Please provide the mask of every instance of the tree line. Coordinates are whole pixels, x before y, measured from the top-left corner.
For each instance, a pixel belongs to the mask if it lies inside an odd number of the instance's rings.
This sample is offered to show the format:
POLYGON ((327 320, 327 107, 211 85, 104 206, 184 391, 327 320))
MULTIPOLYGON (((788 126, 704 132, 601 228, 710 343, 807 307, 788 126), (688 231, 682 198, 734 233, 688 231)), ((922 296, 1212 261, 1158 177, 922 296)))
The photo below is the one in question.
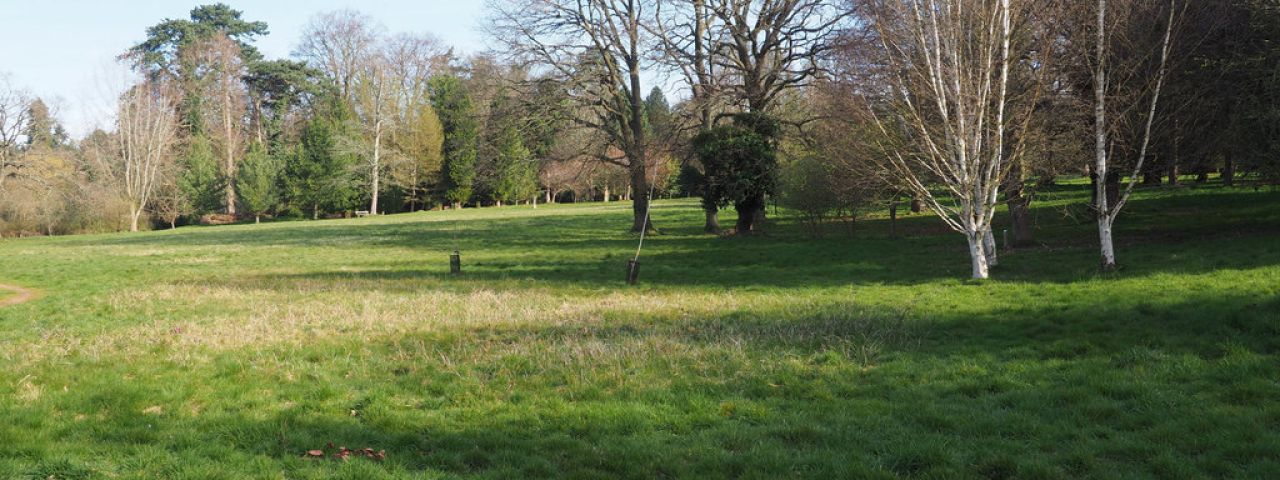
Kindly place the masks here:
POLYGON ((1274 182, 1279 175, 1280 7, 1267 0, 1037 0, 490 0, 486 29, 500 49, 463 58, 434 36, 387 32, 371 18, 350 10, 318 14, 310 21, 290 59, 264 59, 253 44, 268 28, 221 4, 197 7, 187 19, 165 20, 148 29, 144 40, 120 56, 137 77, 120 97, 113 127, 70 140, 48 107, 10 84, 0 88, 0 188, 3 229, 63 233, 277 217, 314 218, 532 202, 629 199, 633 231, 657 228, 649 214, 651 199, 675 194, 701 197, 706 232, 751 235, 764 231, 769 202, 798 211, 816 236, 833 217, 852 225, 868 210, 928 209, 965 238, 977 278, 999 262, 994 223, 1007 221, 1016 247, 1035 242, 1029 210, 1038 193, 1066 176, 1090 178, 1103 269, 1115 268, 1114 227, 1135 189, 1219 177, 1225 185, 1274 182), (733 226, 722 228, 719 214, 733 208, 733 226), (672 105, 658 84, 678 90, 672 105))
MULTIPOLYGON (((307 218, 405 212, 437 208, 570 200, 631 198, 622 168, 596 164, 580 152, 605 147, 595 139, 565 131, 571 108, 565 100, 565 85, 550 76, 532 74, 530 67, 483 53, 460 59, 449 46, 427 34, 389 33, 369 16, 348 10, 318 14, 310 21, 290 59, 265 59, 253 42, 268 32, 266 23, 251 21, 224 4, 196 7, 186 19, 167 19, 147 29, 145 39, 118 57, 133 76, 117 99, 111 127, 95 130, 82 139, 72 139, 43 101, 8 81, 2 82, 4 178, 0 228, 11 234, 51 234, 127 230, 192 223, 225 223, 268 216, 307 218)), ((659 117, 669 107, 660 89, 646 98, 659 117)))

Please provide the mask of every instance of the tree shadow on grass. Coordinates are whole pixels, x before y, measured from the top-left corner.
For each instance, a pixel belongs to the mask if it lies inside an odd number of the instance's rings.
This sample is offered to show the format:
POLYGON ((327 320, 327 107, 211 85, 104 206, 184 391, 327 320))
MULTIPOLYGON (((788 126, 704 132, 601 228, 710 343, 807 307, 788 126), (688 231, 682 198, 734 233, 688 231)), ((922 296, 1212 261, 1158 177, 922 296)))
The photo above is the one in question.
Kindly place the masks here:
MULTIPOLYGON (((675 239, 656 243, 640 256, 640 283, 643 288, 735 289, 740 288, 819 288, 875 286, 960 285, 966 281, 970 266, 962 248, 951 249, 932 241, 864 239, 854 248, 835 240, 792 241, 740 239, 675 239)), ((296 272, 267 272, 209 281, 215 283, 288 290, 297 283, 325 282, 357 289, 403 293, 436 289, 457 291, 517 289, 540 286, 562 286, 584 289, 625 288, 627 263, 634 253, 627 241, 585 241, 556 242, 556 250, 486 249, 461 251, 462 274, 449 274, 449 250, 425 252, 413 260, 365 258, 331 270, 296 272)), ((992 289, 1005 285, 1069 285, 1103 278, 1136 280, 1159 275, 1202 275, 1224 270, 1257 269, 1280 265, 1280 250, 1271 236, 1244 234, 1238 237, 1201 239, 1123 251, 1121 272, 1100 275, 1092 249, 1073 248, 1004 252, 1001 265, 992 269, 992 289)))
POLYGON ((117 460, 147 473, 277 471, 302 477, 406 478, 424 473, 484 477, 874 477, 878 476, 995 477, 1197 476, 1234 477, 1257 475, 1275 466, 1276 385, 1270 381, 1280 348, 1280 299, 1189 293, 1182 301, 1154 304, 1110 298, 1081 302, 1088 316, 1044 306, 1029 311, 996 309, 982 316, 939 314, 928 317, 843 303, 804 309, 744 309, 709 318, 683 318, 654 313, 599 323, 478 327, 376 339, 354 351, 349 343, 309 345, 299 363, 323 367, 299 381, 277 383, 275 373, 252 369, 253 358, 298 355, 292 349, 223 353, 215 370, 177 374, 165 382, 172 403, 184 404, 183 393, 232 378, 248 389, 229 391, 228 403, 198 415, 147 413, 155 387, 139 381, 87 380, 95 395, 58 406, 58 412, 105 412, 88 427, 70 428, 56 442, 84 443, 61 451, 31 453, 24 461, 36 462, 86 450, 114 458, 162 450, 168 457, 117 460), (387 451, 387 462, 302 459, 302 455, 330 444, 387 451), (879 352, 859 357, 870 346, 879 352))
MULTIPOLYGON (((452 219, 440 211, 397 218, 202 228, 165 234, 64 240, 63 245, 186 247, 244 246, 249 248, 224 254, 251 257, 265 254, 253 247, 297 247, 297 255, 329 255, 334 264, 291 269, 286 260, 276 269, 202 281, 286 289, 294 282, 359 280, 351 288, 393 291, 434 288, 466 291, 485 288, 523 288, 536 284, 584 288, 622 288, 627 260, 634 254, 638 237, 619 230, 627 218, 627 210, 593 206, 520 216, 533 211, 478 212, 452 219), (447 275, 449 252, 462 250, 464 275, 459 279, 447 275)), ((838 235, 811 240, 794 218, 784 215, 774 221, 773 233, 760 238, 719 238, 699 234, 700 211, 693 202, 670 203, 654 212, 668 234, 648 237, 641 259, 641 284, 653 288, 791 288, 883 285, 908 286, 936 283, 959 284, 969 277, 968 253, 959 234, 943 233, 889 238, 887 219, 864 220, 854 238, 838 235)), ((1198 274, 1225 269, 1256 268, 1280 264, 1280 250, 1274 240, 1280 233, 1280 215, 1272 206, 1280 197, 1273 193, 1202 194, 1198 192, 1173 191, 1158 195, 1148 193, 1133 202, 1117 234, 1122 271, 1110 277, 1138 278, 1167 273, 1198 274)), ((1055 205, 1034 209, 1041 225, 1042 246, 1002 253, 1002 264, 991 272, 997 282, 1067 284, 1098 278, 1094 227, 1087 219, 1064 216, 1055 205)), ((900 219, 899 232, 934 229, 942 223, 928 215, 900 219)), ((1079 195, 1078 186, 1062 187, 1065 195, 1079 195)))
POLYGON ((400 344, 437 345, 446 356, 494 350, 460 373, 492 386, 512 381, 515 387, 464 418, 423 429, 390 420, 324 422, 299 416, 288 421, 295 445, 338 437, 394 445, 400 468, 482 476, 607 476, 612 477, 785 475, 799 471, 815 475, 985 475, 1002 465, 1024 474, 1040 471, 1062 475, 1159 474, 1162 454, 1185 456, 1185 471, 1233 475, 1275 465, 1268 449, 1277 443, 1277 434, 1258 422, 1267 415, 1258 409, 1243 415, 1238 407, 1270 401, 1277 388, 1259 386, 1280 352, 1276 338, 1280 300, 1233 296, 1156 306, 1124 305, 1052 332, 1042 330, 1063 317, 1046 310, 1028 316, 996 311, 988 318, 917 319, 919 326, 904 324, 899 314, 839 305, 817 311, 735 312, 713 319, 636 318, 619 324, 475 329, 456 337, 428 335, 397 340, 400 344), (557 358, 524 357, 526 344, 571 350, 579 345, 643 345, 652 337, 725 356, 735 365, 713 365, 654 357, 638 363, 671 361, 651 372, 637 365, 618 369, 638 376, 692 373, 692 377, 651 388, 602 374, 595 384, 559 389, 545 385, 575 371, 610 370, 611 357, 580 357, 564 372, 541 371, 557 358), (1210 447, 1189 438, 1199 435, 1223 441, 1210 447), (853 353, 871 347, 881 351, 863 359, 853 353), (1215 424, 1215 432, 1198 431, 1215 424))

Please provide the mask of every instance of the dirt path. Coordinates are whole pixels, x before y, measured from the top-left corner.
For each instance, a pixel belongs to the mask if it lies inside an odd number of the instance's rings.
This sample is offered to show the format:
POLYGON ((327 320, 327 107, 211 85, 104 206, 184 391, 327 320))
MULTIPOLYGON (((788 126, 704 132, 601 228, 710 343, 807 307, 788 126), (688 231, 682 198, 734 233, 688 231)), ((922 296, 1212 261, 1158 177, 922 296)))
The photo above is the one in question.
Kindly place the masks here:
POLYGON ((8 291, 14 293, 14 295, 0 299, 0 307, 6 307, 21 304, 27 302, 36 298, 36 292, 19 286, 4 284, 0 284, 0 290, 8 291))

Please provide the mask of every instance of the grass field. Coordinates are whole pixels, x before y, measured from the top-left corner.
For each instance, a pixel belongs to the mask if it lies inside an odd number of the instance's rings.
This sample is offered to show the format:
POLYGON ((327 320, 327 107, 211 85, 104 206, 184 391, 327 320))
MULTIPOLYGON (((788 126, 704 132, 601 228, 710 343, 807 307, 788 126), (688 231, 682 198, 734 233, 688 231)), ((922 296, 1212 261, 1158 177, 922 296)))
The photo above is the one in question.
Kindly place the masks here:
POLYGON ((1118 224, 1119 273, 1098 275, 1095 233, 1082 186, 1063 186, 1036 200, 1039 247, 1005 253, 990 282, 971 282, 964 240, 924 214, 899 221, 902 238, 890 238, 885 218, 862 221, 852 239, 835 224, 825 239, 813 240, 784 211, 763 239, 704 237, 696 201, 658 202, 653 216, 664 234, 647 239, 639 287, 624 285, 625 261, 636 249, 626 204, 514 207, 331 221, 179 229, 152 233, 0 241, 0 282, 36 289, 39 299, 0 310, 0 478, 64 479, 111 478, 702 478, 1276 478, 1280 469, 1280 192, 1208 187, 1143 191, 1118 224), (342 447, 385 450, 385 460, 305 458, 307 450, 342 447), (463 254, 464 276, 450 277, 447 254, 457 247, 463 254))

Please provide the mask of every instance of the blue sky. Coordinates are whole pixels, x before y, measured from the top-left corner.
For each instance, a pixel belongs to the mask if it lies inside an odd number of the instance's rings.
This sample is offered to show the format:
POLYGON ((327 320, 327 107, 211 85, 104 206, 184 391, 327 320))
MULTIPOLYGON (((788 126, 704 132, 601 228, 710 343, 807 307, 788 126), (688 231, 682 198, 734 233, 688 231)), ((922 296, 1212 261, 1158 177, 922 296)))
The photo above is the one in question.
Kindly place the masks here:
MULTIPOLYGON (((95 84, 114 57, 142 39, 146 28, 166 18, 187 18, 192 7, 216 1, 106 0, 0 0, 0 73, 10 74, 14 83, 41 97, 51 99, 64 123, 77 137, 93 126, 93 115, 85 107, 99 91, 95 84)), ((257 41, 258 48, 269 58, 287 57, 296 45, 302 28, 313 15, 319 12, 351 8, 369 15, 384 25, 391 32, 430 32, 465 54, 485 50, 484 36, 479 30, 484 14, 484 1, 478 0, 221 0, 244 13, 246 19, 268 22, 272 34, 257 41)))

